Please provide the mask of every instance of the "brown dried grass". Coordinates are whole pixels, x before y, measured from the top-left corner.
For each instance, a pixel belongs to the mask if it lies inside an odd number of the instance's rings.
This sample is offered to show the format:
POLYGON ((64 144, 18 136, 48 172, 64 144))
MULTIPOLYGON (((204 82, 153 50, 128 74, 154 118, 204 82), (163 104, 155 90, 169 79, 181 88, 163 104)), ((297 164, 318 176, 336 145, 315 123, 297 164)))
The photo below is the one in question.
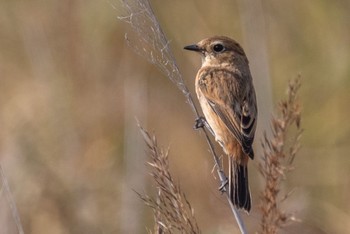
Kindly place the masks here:
POLYGON ((300 147, 300 139, 302 134, 301 123, 301 110, 297 95, 301 84, 301 79, 299 75, 295 80, 290 81, 287 92, 287 98, 279 103, 277 115, 272 117, 271 124, 272 134, 271 138, 267 136, 266 131, 262 141, 263 155, 262 160, 259 164, 259 171, 264 176, 265 186, 260 198, 260 209, 262 213, 261 226, 261 233, 266 234, 274 234, 282 227, 286 225, 291 220, 295 219, 293 215, 282 210, 281 205, 285 199, 289 197, 290 192, 283 196, 281 193, 282 182, 286 179, 286 174, 293 169, 293 161, 300 147), (288 136, 291 131, 295 136, 288 136), (295 128, 293 133, 293 127, 295 128))
POLYGON ((144 139, 149 150, 150 161, 147 163, 151 168, 151 174, 154 183, 157 189, 157 194, 155 198, 146 195, 138 194, 145 204, 153 209, 155 225, 153 233, 173 233, 176 231, 183 233, 201 233, 198 226, 194 215, 194 211, 186 197, 184 192, 183 192, 178 184, 176 184, 169 169, 168 150, 164 151, 159 149, 155 135, 150 135, 146 130, 139 126, 144 139))

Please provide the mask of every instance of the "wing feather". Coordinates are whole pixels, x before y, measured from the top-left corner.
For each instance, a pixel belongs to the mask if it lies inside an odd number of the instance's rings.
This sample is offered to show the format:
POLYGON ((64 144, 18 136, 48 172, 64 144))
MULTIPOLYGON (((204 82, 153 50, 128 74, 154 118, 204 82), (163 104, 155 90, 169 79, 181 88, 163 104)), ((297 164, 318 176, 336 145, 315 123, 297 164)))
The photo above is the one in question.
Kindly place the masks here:
POLYGON ((205 73, 202 77, 206 82, 200 82, 200 87, 202 92, 212 109, 217 115, 236 139, 242 147, 243 151, 252 158, 255 156, 252 148, 256 125, 257 109, 255 99, 255 90, 247 89, 247 85, 242 84, 242 77, 235 73, 227 70, 219 69, 221 70, 214 70, 209 73, 205 73), (206 76, 210 76, 209 80, 206 76))

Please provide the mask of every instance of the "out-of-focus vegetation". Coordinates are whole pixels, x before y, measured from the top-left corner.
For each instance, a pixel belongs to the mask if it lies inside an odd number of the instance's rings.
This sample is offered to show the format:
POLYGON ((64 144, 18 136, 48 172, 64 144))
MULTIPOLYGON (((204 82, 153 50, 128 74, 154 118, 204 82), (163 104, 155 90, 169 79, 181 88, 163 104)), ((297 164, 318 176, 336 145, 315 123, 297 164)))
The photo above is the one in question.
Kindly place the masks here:
MULTIPOLYGON (((145 226, 151 226, 151 214, 131 189, 148 190, 148 185, 143 164, 144 144, 136 130, 135 116, 150 129, 154 129, 162 146, 170 144, 170 167, 195 210, 199 227, 209 233, 226 233, 236 226, 224 199, 217 190, 217 182, 211 173, 213 164, 203 137, 192 129, 194 117, 183 96, 170 81, 126 46, 123 35, 130 30, 126 24, 116 19, 123 14, 117 1, 113 2, 115 10, 108 1, 45 0, 3 0, 0 4, 0 160, 18 209, 25 233, 122 233, 126 226, 133 226, 136 233, 145 233, 145 226), (141 185, 126 175, 132 174, 143 180, 141 185), (139 164, 137 168, 130 168, 130 157, 139 164), (127 205, 125 203, 125 191, 131 191, 127 205), (127 208, 135 210, 130 216, 127 208)), ((350 229, 350 206, 348 200, 350 193, 349 171, 350 167, 350 125, 348 121, 350 97, 350 27, 350 1, 275 1, 262 2, 274 104, 283 96, 289 80, 301 72, 303 78, 301 91, 303 136, 302 148, 295 162, 295 169, 285 182, 286 192, 295 187, 295 191, 285 204, 285 209, 294 213, 303 222, 293 223, 285 229, 286 233, 344 233, 350 229)), ((247 38, 243 36, 242 9, 236 1, 197 1, 153 1, 154 10, 167 36, 189 88, 193 91, 194 76, 200 64, 199 58, 182 50, 183 46, 196 42, 205 37, 220 33, 234 38, 247 48, 247 38)), ((256 160, 250 164, 250 180, 253 197, 253 209, 250 215, 243 217, 250 233, 259 228, 258 201, 263 182, 257 168, 259 157, 259 137, 256 138, 256 160)), ((0 221, 1 233, 18 233, 4 194, 0 192, 0 221)), ((259 71, 253 70, 254 79, 259 79, 259 71)), ((258 96, 265 91, 256 86, 258 96)), ((258 114, 268 116, 263 107, 258 114)), ((259 108, 267 101, 259 99, 259 108)), ((270 126, 259 126, 264 130, 270 126)))

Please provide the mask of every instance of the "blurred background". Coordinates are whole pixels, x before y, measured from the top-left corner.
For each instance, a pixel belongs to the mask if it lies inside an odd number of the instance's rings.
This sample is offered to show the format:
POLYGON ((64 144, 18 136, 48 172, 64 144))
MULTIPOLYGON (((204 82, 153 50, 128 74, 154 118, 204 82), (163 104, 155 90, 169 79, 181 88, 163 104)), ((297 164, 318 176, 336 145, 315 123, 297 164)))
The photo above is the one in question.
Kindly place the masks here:
MULTIPOLYGON (((11 194, 0 184, 0 233, 18 233, 9 200, 10 195, 16 203, 24 233, 146 233, 146 227, 152 228, 152 212, 142 203, 133 190, 143 193, 154 193, 146 165, 146 148, 137 128, 135 119, 157 135, 159 143, 165 149, 170 147, 171 170, 192 204, 202 233, 230 233, 237 228, 225 200, 217 190, 218 182, 211 173, 213 162, 202 134, 193 130, 194 116, 182 93, 161 73, 125 44, 124 34, 131 31, 130 26, 116 18, 125 14, 119 1, 39 0, 2 0, 0 4, 0 162, 8 183, 11 194)), ((236 39, 244 48, 249 58, 259 102, 259 127, 256 139, 256 158, 250 165, 250 181, 253 199, 253 209, 249 216, 242 214, 250 233, 259 230, 260 216, 258 208, 263 181, 256 169, 261 156, 260 145, 261 132, 269 128, 268 121, 277 102, 284 97, 288 82, 299 74, 303 77, 301 92, 303 136, 302 148, 295 161, 295 169, 284 184, 284 191, 296 190, 284 204, 284 209, 301 220, 285 228, 283 233, 348 233, 350 229, 350 156, 350 125, 348 121, 350 97, 350 14, 350 2, 345 0, 327 1, 256 1, 230 0, 156 1, 151 4, 167 36, 186 83, 192 93, 196 73, 200 65, 200 58, 194 54, 183 50, 184 46, 213 35, 226 35, 236 39)))

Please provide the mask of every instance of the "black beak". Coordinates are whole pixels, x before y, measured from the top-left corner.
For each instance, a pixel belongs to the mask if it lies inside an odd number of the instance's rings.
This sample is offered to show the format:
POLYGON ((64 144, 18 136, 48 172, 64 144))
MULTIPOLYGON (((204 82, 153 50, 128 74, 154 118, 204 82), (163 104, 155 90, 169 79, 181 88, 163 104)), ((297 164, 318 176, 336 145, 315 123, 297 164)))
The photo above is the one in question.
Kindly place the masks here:
POLYGON ((185 46, 184 49, 198 52, 202 51, 202 50, 198 45, 194 44, 194 45, 185 46))

